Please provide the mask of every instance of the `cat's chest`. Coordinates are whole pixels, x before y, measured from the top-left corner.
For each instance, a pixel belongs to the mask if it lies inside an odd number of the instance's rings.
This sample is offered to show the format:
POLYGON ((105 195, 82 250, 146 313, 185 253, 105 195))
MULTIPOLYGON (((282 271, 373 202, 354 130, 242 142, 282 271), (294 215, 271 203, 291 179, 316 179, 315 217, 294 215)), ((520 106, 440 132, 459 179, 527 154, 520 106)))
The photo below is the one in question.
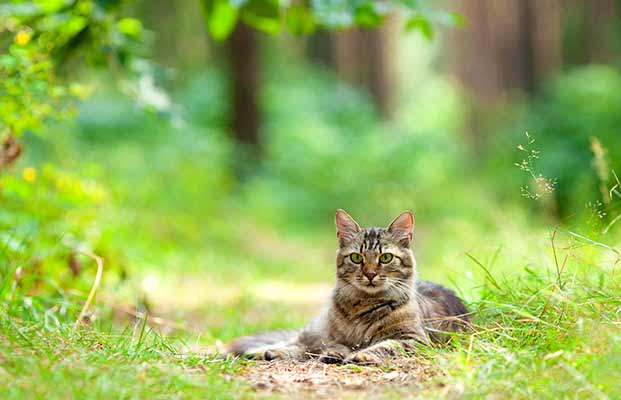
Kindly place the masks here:
POLYGON ((333 339, 352 348, 365 347, 381 340, 395 337, 414 328, 412 311, 408 304, 400 304, 393 302, 387 302, 379 304, 365 305, 357 307, 335 307, 331 316, 331 335, 333 339))

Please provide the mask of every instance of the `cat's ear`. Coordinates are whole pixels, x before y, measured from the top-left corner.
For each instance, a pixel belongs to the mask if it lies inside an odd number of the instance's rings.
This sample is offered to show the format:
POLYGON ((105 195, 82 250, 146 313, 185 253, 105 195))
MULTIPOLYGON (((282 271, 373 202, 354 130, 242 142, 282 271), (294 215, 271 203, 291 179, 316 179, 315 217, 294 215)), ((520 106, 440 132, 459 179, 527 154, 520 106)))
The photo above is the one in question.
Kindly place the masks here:
POLYGON ((411 211, 405 211, 400 214, 392 221, 388 227, 388 230, 396 240, 398 240, 403 246, 408 247, 412 239, 412 234, 414 226, 414 217, 411 211))
POLYGON ((337 237, 341 246, 352 240, 361 230, 361 228, 358 224, 348 213, 341 209, 338 209, 336 212, 335 222, 336 220, 337 237))

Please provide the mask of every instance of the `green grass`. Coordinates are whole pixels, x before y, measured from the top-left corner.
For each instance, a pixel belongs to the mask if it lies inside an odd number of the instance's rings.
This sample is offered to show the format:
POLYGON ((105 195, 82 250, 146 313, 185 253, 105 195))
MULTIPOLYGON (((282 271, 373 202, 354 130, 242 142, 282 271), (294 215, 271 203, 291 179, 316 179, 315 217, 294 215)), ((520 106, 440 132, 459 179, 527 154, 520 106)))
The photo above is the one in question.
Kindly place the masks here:
POLYGON ((237 398, 249 389, 241 381, 222 379, 235 373, 244 365, 223 361, 215 362, 206 356, 190 353, 181 353, 166 339, 149 329, 142 333, 139 324, 137 331, 114 334, 104 331, 85 329, 74 331, 70 324, 54 331, 46 331, 22 321, 15 321, 3 316, 2 321, 3 334, 0 343, 2 358, 0 374, 0 394, 3 399, 15 399, 32 398, 41 399, 92 398, 139 399, 143 398, 166 399, 176 396, 187 398, 237 398))
MULTIPOLYGON (((420 349, 419 358, 431 364, 436 377, 408 389, 387 386, 384 393, 387 397, 400 397, 407 389, 411 395, 442 398, 449 393, 468 398, 618 398, 621 388, 618 372, 621 368, 621 282, 614 252, 567 233, 557 233, 545 259, 547 264, 533 264, 513 273, 488 271, 489 265, 472 256, 483 271, 477 287, 467 292, 473 314, 474 331, 456 338, 450 349, 420 349)), ((224 361, 196 350, 209 348, 218 340, 227 340, 239 334, 268 329, 299 326, 321 307, 315 304, 299 304, 289 301, 283 292, 281 300, 267 300, 256 297, 256 284, 241 289, 231 301, 207 300, 203 306, 184 309, 181 301, 177 309, 163 312, 171 320, 188 323, 190 327, 180 329, 157 323, 145 324, 143 320, 133 322, 113 311, 105 303, 98 306, 98 318, 92 326, 75 329, 71 317, 80 304, 63 317, 57 309, 49 309, 47 314, 56 316, 59 323, 51 323, 44 318, 45 309, 39 309, 38 319, 32 316, 31 304, 53 304, 52 299, 37 302, 37 296, 27 297, 14 290, 10 307, 4 302, 0 343, 0 397, 7 398, 227 398, 254 397, 266 393, 253 391, 249 384, 236 376, 246 368, 253 368, 253 363, 224 361)), ((270 275, 257 263, 258 281, 270 275)), ((167 285, 179 287, 183 281, 171 279, 167 285)), ((506 260, 493 256, 497 268, 506 260)), ((278 267, 271 278, 277 281, 278 267)))
POLYGON ((592 271, 593 266, 577 265, 567 268, 559 276, 532 266, 511 280, 487 288, 473 307, 477 312, 477 331, 469 338, 464 338, 455 351, 443 357, 443 366, 448 372, 447 381, 449 385, 463 385, 463 392, 473 397, 493 395, 520 398, 594 398, 619 397, 621 383, 615 375, 621 366, 621 327, 619 323, 621 314, 621 281, 611 273, 612 263, 605 269, 592 271))

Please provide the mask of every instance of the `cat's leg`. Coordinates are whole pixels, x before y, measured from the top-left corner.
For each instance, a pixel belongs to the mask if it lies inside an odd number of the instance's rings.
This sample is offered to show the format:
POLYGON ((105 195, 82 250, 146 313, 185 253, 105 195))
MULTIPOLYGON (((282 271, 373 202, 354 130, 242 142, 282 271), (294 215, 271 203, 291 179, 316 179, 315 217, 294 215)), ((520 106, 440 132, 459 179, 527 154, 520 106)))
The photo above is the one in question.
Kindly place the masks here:
POLYGON ((401 354, 406 354, 414 348, 420 341, 413 339, 388 339, 354 352, 345 358, 344 362, 365 365, 376 365, 384 363, 389 357, 401 354))
POLYGON ((351 348, 342 344, 331 344, 324 349, 319 357, 319 361, 329 364, 336 364, 343 363, 347 356, 353 352, 351 348))
POLYGON ((272 344, 267 346, 263 346, 252 349, 245 353, 245 355, 253 359, 270 361, 275 360, 283 360, 287 359, 294 360, 302 360, 307 358, 305 346, 295 340, 294 342, 287 342, 272 344))

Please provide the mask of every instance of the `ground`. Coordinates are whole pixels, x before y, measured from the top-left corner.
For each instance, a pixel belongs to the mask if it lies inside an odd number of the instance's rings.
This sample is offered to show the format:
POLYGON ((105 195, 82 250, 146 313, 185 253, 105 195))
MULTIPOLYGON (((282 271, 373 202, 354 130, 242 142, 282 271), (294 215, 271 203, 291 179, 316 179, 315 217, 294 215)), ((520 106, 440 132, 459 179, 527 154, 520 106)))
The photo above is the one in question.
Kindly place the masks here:
MULTIPOLYGON (((421 347, 409 357, 397 357, 383 367, 337 366, 313 362, 256 362, 245 360, 228 360, 217 354, 218 345, 235 337, 265 330, 300 327, 322 309, 330 291, 332 276, 330 251, 313 252, 293 240, 281 246, 256 244, 240 253, 224 253, 209 257, 209 248, 191 259, 193 267, 182 274, 173 267, 179 260, 163 257, 169 268, 139 270, 128 282, 120 283, 106 276, 84 322, 75 326, 73 317, 79 314, 95 274, 88 258, 81 259, 90 283, 82 290, 62 290, 62 296, 33 293, 23 297, 16 286, 6 288, 0 332, 0 399, 42 398, 162 398, 295 398, 316 397, 333 399, 384 398, 620 398, 621 384, 617 373, 621 368, 621 277, 618 271, 619 253, 616 248, 571 232, 560 232, 553 235, 537 233, 535 241, 512 248, 493 247, 482 257, 480 251, 455 256, 465 272, 459 282, 442 282, 458 290, 473 312, 474 330, 455 337, 450 346, 439 348, 421 347), (510 255, 525 246, 542 251, 516 269, 510 255), (237 261, 239 269, 217 267, 219 258, 237 261), (322 266, 312 269, 306 259, 322 260, 322 266)), ((427 279, 429 267, 421 266, 421 274, 427 279)), ((322 243, 311 248, 330 248, 322 243)))

